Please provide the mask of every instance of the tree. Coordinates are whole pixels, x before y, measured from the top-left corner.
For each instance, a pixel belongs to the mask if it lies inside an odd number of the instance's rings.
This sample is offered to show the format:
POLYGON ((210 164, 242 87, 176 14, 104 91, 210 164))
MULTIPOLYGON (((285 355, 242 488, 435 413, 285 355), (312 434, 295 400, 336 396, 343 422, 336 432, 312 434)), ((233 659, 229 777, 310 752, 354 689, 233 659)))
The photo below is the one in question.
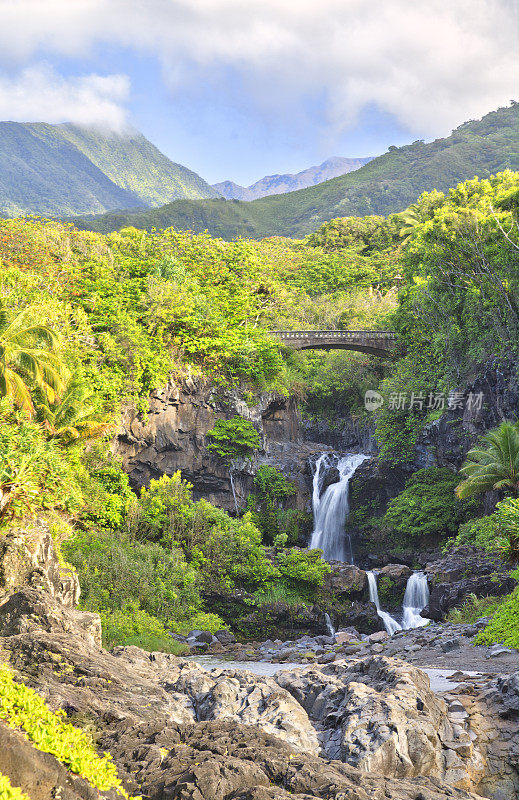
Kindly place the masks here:
POLYGON ((516 497, 519 493, 519 428, 517 423, 503 422, 500 427, 488 433, 483 437, 482 441, 486 447, 481 446, 471 449, 467 455, 467 459, 460 472, 466 478, 457 487, 456 492, 459 498, 465 498, 476 494, 494 490, 507 490, 516 497))
POLYGON ((30 309, 25 309, 10 320, 4 307, 0 303, 0 396, 11 398, 16 405, 33 416, 34 408, 30 390, 35 387, 41 390, 47 399, 52 403, 57 397, 59 392, 63 389, 65 377, 65 368, 62 361, 54 351, 57 345, 57 337, 51 329, 43 325, 27 325, 26 322, 30 309))
POLYGON ((72 379, 66 386, 62 397, 57 399, 52 404, 41 390, 37 390, 38 399, 36 403, 38 418, 50 432, 51 438, 59 439, 65 444, 70 444, 76 441, 89 439, 101 435, 108 429, 110 422, 105 416, 95 410, 92 406, 94 395, 83 385, 72 379))

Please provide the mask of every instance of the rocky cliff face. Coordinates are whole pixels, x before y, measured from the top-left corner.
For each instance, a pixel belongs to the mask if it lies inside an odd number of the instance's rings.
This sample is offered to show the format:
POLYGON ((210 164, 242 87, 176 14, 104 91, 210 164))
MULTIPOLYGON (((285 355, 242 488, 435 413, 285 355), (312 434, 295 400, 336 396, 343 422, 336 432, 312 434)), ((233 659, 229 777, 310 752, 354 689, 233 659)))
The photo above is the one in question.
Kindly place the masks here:
POLYGON ((259 463, 288 463, 288 471, 297 474, 300 492, 296 500, 298 507, 304 507, 307 501, 307 480, 303 477, 306 464, 296 452, 296 447, 301 441, 300 416, 294 399, 265 394, 260 397, 256 405, 249 407, 237 392, 219 387, 203 379, 189 377, 179 385, 172 383, 153 393, 150 398, 148 414, 144 415, 131 408, 126 411, 115 445, 116 451, 121 455, 132 486, 137 489, 164 474, 171 475, 180 469, 183 477, 193 484, 195 498, 203 497, 218 506, 234 512, 235 508, 229 473, 225 465, 208 451, 206 435, 218 419, 228 419, 238 415, 250 420, 261 434, 263 449, 253 464, 242 462, 234 472, 235 489, 239 507, 243 507, 247 495, 251 490, 255 469, 259 463))
POLYGON ((448 411, 438 420, 427 425, 418 443, 413 469, 432 466, 449 467, 458 471, 468 451, 479 437, 505 420, 516 420, 519 416, 519 385, 518 364, 512 361, 502 362, 492 360, 482 367, 476 378, 468 382, 460 394, 458 407, 448 411), (474 402, 469 402, 470 395, 474 398, 474 402))
POLYGON ((37 519, 24 525, 14 527, 0 537, 0 592, 5 593, 22 586, 28 586, 42 590, 54 597, 67 609, 77 605, 80 593, 79 581, 74 570, 61 563, 54 545, 48 522, 42 519, 37 519))

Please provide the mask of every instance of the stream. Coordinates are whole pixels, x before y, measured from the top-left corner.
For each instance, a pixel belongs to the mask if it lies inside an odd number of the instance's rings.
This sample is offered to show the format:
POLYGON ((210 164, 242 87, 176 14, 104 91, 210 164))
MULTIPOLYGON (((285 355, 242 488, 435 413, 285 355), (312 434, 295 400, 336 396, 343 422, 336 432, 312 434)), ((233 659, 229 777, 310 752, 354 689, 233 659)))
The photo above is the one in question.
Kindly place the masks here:
MULTIPOLYGON (((210 670, 215 669, 233 671, 231 670, 249 671, 256 675, 266 677, 273 677, 279 672, 303 668, 305 664, 286 662, 282 664, 259 661, 242 662, 222 659, 215 656, 198 655, 187 658, 197 663, 205 669, 210 670)), ((421 668, 429 677, 432 692, 441 693, 453 689, 463 681, 462 675, 467 676, 473 676, 479 674, 472 671, 466 671, 462 673, 458 670, 454 670, 434 668, 421 668)))

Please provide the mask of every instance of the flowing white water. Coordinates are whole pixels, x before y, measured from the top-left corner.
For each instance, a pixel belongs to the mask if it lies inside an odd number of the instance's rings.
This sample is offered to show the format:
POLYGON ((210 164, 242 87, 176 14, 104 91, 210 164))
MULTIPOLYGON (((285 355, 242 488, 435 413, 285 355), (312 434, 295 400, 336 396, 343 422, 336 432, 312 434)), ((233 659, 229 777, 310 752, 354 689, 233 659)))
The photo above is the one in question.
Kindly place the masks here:
POLYGON ((376 605, 378 616, 382 619, 386 631, 391 635, 399 630, 413 629, 428 624, 429 620, 420 616, 420 611, 428 604, 429 592, 426 575, 421 571, 415 572, 410 576, 407 582, 403 603, 402 625, 388 613, 381 609, 378 593, 376 573, 368 570, 367 574, 370 600, 376 605))
POLYGON ((328 613, 325 613, 325 620, 328 632, 328 634, 332 637, 334 637, 336 632, 331 619, 328 613))
POLYGON ((420 611, 427 605, 429 598, 429 592, 427 579, 424 573, 419 571, 412 574, 408 580, 403 602, 403 629, 416 628, 427 624, 428 620, 420 616, 420 611))
POLYGON ((316 462, 313 483, 313 502, 314 528, 310 543, 310 548, 322 548, 325 560, 345 561, 353 564, 353 556, 351 546, 351 539, 344 529, 349 511, 349 481, 357 468, 368 456, 360 454, 350 454, 340 459, 337 464, 340 477, 340 481, 329 486, 321 497, 321 491, 327 469, 334 463, 329 454, 322 454, 316 462))
POLYGON ((389 613, 385 612, 381 609, 380 603, 378 595, 377 580, 375 573, 369 570, 366 574, 368 579, 370 601, 374 603, 376 607, 378 616, 382 619, 386 631, 391 635, 397 631, 402 629, 402 627, 389 613))

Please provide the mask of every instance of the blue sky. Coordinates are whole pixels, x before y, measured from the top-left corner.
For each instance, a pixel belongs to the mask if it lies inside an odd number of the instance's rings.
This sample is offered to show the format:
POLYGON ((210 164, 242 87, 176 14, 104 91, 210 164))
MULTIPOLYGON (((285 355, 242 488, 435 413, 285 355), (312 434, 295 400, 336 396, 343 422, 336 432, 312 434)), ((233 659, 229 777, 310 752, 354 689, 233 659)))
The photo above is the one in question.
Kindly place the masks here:
POLYGON ((0 119, 101 124, 121 130, 133 124, 171 158, 195 170, 212 183, 227 178, 247 185, 266 174, 299 171, 332 155, 363 156, 380 154, 390 145, 447 135, 458 124, 519 98, 519 3, 514 0, 370 0, 246 0, 63 0, 0 0, 0 119))

